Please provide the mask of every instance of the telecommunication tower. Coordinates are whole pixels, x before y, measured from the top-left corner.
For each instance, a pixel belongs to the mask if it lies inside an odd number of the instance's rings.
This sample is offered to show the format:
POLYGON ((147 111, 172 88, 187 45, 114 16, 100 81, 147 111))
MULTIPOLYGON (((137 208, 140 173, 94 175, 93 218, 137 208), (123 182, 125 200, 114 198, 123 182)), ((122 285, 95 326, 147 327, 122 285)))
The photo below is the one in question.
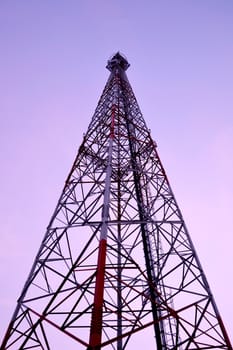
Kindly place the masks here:
POLYGON ((111 349, 135 349, 140 342, 148 349, 166 350, 205 349, 233 349, 199 260, 196 253, 157 151, 156 145, 146 125, 126 75, 129 64, 124 56, 118 52, 106 63, 110 75, 68 177, 36 257, 1 346, 1 350, 38 349, 48 350, 59 349, 86 349, 90 350, 111 349))

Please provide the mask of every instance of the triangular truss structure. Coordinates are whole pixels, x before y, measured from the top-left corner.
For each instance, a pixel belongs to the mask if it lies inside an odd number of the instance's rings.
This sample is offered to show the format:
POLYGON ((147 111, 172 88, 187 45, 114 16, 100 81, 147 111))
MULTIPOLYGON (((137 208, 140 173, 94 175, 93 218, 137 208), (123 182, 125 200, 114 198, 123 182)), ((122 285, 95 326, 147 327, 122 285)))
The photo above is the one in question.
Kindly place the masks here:
POLYGON ((118 52, 108 62, 107 67, 110 71, 110 75, 91 122, 79 150, 23 290, 18 302, 17 307, 2 344, 1 350, 12 349, 87 349, 91 350, 108 349, 134 349, 136 343, 143 339, 146 349, 168 350, 203 349, 232 349, 231 345, 208 284, 158 154, 156 145, 146 125, 125 72, 129 66, 125 57, 118 52))

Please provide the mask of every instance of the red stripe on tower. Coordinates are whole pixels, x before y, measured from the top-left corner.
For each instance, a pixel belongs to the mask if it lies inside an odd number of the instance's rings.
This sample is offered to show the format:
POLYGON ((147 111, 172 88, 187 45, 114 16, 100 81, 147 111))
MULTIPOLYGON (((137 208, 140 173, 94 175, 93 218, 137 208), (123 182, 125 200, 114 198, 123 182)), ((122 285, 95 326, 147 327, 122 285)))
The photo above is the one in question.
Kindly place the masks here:
POLYGON ((102 323, 102 311, 104 291, 104 276, 105 272, 106 254, 106 239, 101 239, 99 245, 98 264, 97 262, 96 280, 95 289, 94 304, 92 312, 92 316, 89 345, 90 343, 89 349, 95 350, 99 350, 101 345, 102 323))

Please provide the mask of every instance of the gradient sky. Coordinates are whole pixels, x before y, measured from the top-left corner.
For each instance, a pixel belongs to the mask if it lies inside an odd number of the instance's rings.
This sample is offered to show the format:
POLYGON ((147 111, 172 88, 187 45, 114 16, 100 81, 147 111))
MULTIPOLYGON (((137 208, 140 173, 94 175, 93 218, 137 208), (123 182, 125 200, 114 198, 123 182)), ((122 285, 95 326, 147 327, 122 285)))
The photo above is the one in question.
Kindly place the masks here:
POLYGON ((233 184, 233 20, 233 0, 117 0, 0 0, 0 165, 0 196, 1 243, 0 248, 0 339, 4 333, 32 264, 83 136, 90 121, 109 74, 105 67, 107 59, 118 50, 126 55, 131 65, 127 73, 145 119, 158 146, 158 150, 189 230, 226 327, 233 342, 233 272, 232 250, 233 244, 233 184))

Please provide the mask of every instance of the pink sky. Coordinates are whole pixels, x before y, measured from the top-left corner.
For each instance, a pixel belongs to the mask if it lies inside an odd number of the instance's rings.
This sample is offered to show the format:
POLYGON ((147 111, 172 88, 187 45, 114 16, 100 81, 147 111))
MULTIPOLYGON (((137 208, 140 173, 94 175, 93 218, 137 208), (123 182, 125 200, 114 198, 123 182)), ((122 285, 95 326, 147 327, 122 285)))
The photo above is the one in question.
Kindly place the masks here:
POLYGON ((1 200, 0 205, 1 231, 0 262, 0 338, 4 333, 47 226, 80 143, 89 123, 109 73, 105 68, 107 60, 112 54, 119 50, 126 55, 131 65, 128 71, 128 76, 152 136, 158 144, 158 150, 184 217, 229 334, 233 341, 232 315, 233 311, 232 247, 233 243, 232 215, 233 138, 233 2, 229 0, 176 0, 140 1, 42 0, 35 2, 27 0, 2 0, 0 4, 0 42, 1 46, 0 67, 1 84, 0 89, 0 147, 1 176, 0 187, 1 200))

